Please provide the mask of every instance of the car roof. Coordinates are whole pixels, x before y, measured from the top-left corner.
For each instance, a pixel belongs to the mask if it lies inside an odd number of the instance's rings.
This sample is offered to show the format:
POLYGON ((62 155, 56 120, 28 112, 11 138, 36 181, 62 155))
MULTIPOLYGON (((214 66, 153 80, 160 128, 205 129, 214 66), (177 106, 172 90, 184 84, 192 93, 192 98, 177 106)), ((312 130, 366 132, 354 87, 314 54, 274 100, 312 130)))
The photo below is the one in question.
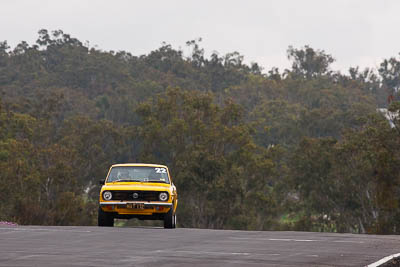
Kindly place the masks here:
POLYGON ((160 167, 167 168, 167 166, 158 164, 154 164, 140 163, 124 163, 120 164, 115 164, 110 167, 136 167, 134 166, 139 167, 160 167))

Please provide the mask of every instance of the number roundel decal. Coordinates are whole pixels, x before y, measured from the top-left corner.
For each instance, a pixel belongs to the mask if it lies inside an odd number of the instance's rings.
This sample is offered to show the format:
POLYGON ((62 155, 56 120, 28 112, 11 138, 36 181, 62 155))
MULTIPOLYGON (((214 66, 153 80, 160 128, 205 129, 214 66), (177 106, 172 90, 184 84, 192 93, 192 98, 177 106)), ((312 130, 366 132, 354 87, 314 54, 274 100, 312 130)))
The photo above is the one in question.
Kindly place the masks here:
POLYGON ((166 173, 166 169, 164 168, 155 168, 156 173, 166 173))

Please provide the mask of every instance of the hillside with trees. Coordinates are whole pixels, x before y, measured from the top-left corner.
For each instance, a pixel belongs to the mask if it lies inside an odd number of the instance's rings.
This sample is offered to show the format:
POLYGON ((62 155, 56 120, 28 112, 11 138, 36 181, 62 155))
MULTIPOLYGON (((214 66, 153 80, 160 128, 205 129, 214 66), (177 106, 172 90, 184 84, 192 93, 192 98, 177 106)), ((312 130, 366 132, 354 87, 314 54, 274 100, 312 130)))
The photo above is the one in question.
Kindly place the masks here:
POLYGON ((300 48, 288 47, 287 54, 292 68, 264 70, 256 63, 246 64, 243 56, 236 52, 221 55, 214 52, 207 58, 199 40, 188 41, 190 56, 166 44, 146 55, 135 56, 128 52, 103 51, 79 40, 60 30, 51 32, 42 29, 35 44, 22 42, 12 48, 5 41, 0 43, 0 182, 2 186, 0 197, 0 220, 11 221, 21 224, 56 225, 95 225, 97 216, 99 181, 104 178, 111 164, 133 162, 168 164, 179 193, 179 227, 192 227, 222 229, 323 231, 385 234, 400 233, 400 117, 392 116, 390 122, 377 108, 388 108, 394 115, 400 111, 400 57, 395 55, 382 61, 378 69, 364 69, 350 66, 348 74, 333 70, 334 57, 326 52, 306 46, 300 48))

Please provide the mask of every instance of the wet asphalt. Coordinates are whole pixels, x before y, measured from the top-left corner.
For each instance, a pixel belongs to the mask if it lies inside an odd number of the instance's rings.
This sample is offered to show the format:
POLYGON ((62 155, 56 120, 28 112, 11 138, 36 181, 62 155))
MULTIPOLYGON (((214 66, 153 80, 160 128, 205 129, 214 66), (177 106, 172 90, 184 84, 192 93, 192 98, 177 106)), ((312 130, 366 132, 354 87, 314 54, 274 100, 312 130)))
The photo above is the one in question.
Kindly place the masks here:
POLYGON ((135 228, 75 227, 21 226, 0 226, 0 266, 366 266, 386 256, 400 252, 400 236, 389 236, 296 232, 208 230, 204 229, 189 229, 135 228))

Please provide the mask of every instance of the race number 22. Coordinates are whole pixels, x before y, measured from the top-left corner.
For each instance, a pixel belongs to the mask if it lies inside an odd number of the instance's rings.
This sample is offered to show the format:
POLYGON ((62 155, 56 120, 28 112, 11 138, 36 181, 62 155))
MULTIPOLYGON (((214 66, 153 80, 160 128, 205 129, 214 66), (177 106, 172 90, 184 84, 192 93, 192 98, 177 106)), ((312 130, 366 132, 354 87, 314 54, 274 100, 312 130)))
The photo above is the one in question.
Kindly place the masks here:
POLYGON ((166 169, 164 168, 155 168, 156 173, 166 173, 166 169))

